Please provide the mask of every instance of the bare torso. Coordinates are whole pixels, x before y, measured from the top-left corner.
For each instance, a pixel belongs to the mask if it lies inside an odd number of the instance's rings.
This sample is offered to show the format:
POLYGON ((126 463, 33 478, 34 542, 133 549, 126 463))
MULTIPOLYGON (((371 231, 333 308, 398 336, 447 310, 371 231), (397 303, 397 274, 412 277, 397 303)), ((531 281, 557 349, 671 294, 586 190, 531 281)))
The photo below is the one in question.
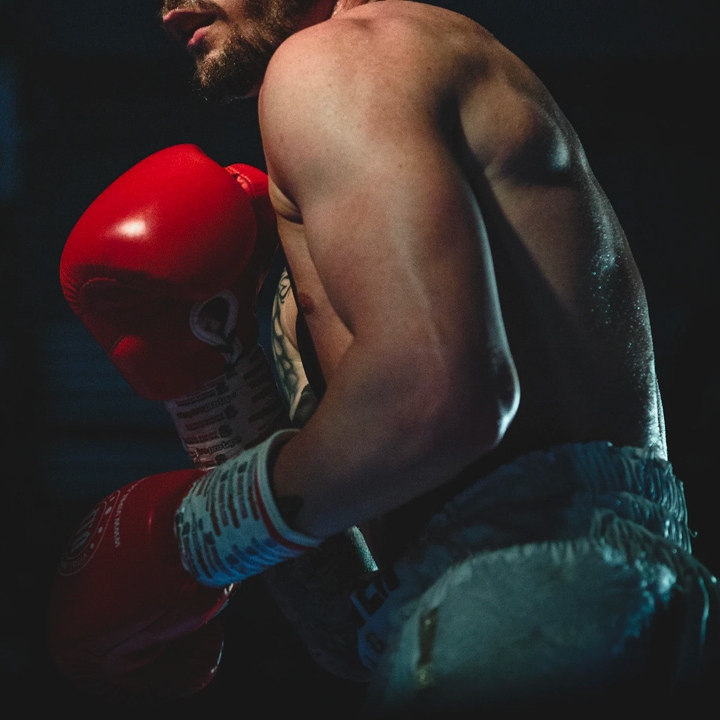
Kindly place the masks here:
MULTIPOLYGON (((359 8, 345 16, 357 18, 360 54, 370 48, 378 62, 387 63, 389 77, 402 77, 411 104, 433 124, 438 124, 453 159, 472 190, 490 245, 505 329, 520 380, 521 398, 517 413, 497 448, 482 457, 462 476, 390 513, 388 525, 400 531, 387 553, 392 558, 421 522, 463 484, 522 453, 562 443, 607 440, 619 445, 652 446, 666 452, 645 295, 633 259, 614 213, 591 171, 576 135, 539 80, 518 59, 472 21, 431 6, 402 2, 381 2, 359 8)), ((295 281, 299 300, 326 379, 329 383, 354 337, 330 300, 312 257, 298 205, 276 186, 273 190, 284 250, 295 281)), ((380 116, 373 121, 392 123, 394 118, 380 116)))

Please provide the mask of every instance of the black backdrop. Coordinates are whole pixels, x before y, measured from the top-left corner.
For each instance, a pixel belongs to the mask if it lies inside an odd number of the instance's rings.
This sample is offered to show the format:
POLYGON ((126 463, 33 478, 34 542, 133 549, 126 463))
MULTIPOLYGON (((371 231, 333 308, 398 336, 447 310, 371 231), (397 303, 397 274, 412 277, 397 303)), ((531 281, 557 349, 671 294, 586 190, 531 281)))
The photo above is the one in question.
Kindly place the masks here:
MULTIPOLYGON (((63 243, 77 218, 100 191, 134 163, 154 151, 176 143, 195 142, 220 163, 244 162, 264 167, 253 102, 221 108, 208 107, 188 91, 189 63, 161 32, 150 0, 0 0, 0 367, 2 371, 1 436, 6 470, 2 473, 0 607, 0 703, 17 696, 23 706, 110 712, 113 707, 78 696, 59 679, 43 651, 44 612, 49 579, 66 536, 95 501, 119 486, 150 473, 188 465, 163 409, 135 397, 75 320, 61 296, 56 270, 63 243)), ((720 395, 714 338, 719 306, 715 278, 719 268, 715 171, 717 160, 713 119, 718 47, 711 21, 712 0, 544 0, 448 0, 438 3, 475 17, 534 68, 552 91, 581 136, 593 168, 618 211, 646 281, 668 423, 671 458, 686 487, 697 555, 718 572, 718 545, 712 456, 717 438, 720 395)), ((295 705, 350 718, 357 706, 358 691, 315 670, 256 588, 248 582, 246 612, 228 615, 243 641, 228 646, 219 677, 207 692, 173 709, 200 712, 259 694, 270 714, 290 697, 295 705)), ((265 333, 270 294, 261 295, 260 312, 265 333)))

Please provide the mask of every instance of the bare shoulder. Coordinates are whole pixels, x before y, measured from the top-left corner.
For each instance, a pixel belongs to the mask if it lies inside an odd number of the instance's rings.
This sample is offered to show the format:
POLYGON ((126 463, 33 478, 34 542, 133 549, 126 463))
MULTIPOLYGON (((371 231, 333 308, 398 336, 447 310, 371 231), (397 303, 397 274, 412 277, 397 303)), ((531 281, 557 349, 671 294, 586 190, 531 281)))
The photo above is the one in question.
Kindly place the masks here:
POLYGON ((468 144, 480 162, 489 165, 498 155, 514 152, 537 117, 527 118, 528 111, 543 104, 543 86, 525 64, 472 19, 429 4, 392 0, 364 5, 293 35, 279 48, 269 66, 260 98, 260 120, 266 146, 282 164, 304 159, 290 156, 305 149, 316 153, 342 134, 342 143, 351 138, 359 145, 366 140, 381 151, 383 143, 400 143, 445 123, 450 109, 455 108, 466 128, 468 144), (289 148, 288 137, 295 139, 289 148))
POLYGON ((472 44, 472 56, 482 57, 484 47, 489 54, 498 45, 491 34, 469 18, 435 6, 406 1, 387 0, 382 2, 364 5, 297 33, 284 42, 272 59, 265 81, 265 94, 272 93, 293 84, 316 91, 319 85, 329 90, 328 79, 335 81, 331 88, 338 90, 349 86, 339 84, 338 79, 349 77, 355 82, 362 81, 384 86, 394 78, 401 78, 405 85, 414 79, 435 75, 447 78, 447 69, 442 62, 451 62, 464 47, 472 44))
POLYGON ((477 87, 490 73, 499 45, 487 31, 466 17, 434 6, 411 2, 388 0, 359 7, 297 33, 286 40, 276 52, 268 68, 260 95, 259 115, 264 142, 271 154, 267 162, 286 164, 303 159, 287 154, 309 151, 317 152, 319 143, 326 147, 341 136, 344 143, 351 136, 357 143, 398 142, 397 133, 409 133, 421 122, 434 123, 450 97, 462 97, 467 86, 477 87))

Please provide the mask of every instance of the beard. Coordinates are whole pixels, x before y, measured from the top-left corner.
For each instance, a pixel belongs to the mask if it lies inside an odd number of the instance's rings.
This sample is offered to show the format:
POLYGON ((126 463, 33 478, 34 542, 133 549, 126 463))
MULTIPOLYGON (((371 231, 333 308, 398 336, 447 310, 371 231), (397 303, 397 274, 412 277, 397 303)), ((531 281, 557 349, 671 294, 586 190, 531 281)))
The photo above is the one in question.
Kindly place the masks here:
POLYGON ((205 58, 208 49, 201 42, 195 49, 196 65, 191 87, 203 98, 210 101, 226 102, 255 95, 258 91, 271 58, 280 44, 297 30, 298 25, 317 0, 247 0, 245 9, 247 22, 243 26, 243 33, 238 26, 233 29, 220 52, 211 58, 205 58))
POLYGON ((261 84, 266 68, 275 49, 271 46, 247 41, 236 30, 229 38, 226 45, 215 57, 205 60, 200 59, 205 50, 201 44, 197 49, 198 57, 191 84, 194 91, 204 99, 216 102, 226 102, 254 95, 261 84))

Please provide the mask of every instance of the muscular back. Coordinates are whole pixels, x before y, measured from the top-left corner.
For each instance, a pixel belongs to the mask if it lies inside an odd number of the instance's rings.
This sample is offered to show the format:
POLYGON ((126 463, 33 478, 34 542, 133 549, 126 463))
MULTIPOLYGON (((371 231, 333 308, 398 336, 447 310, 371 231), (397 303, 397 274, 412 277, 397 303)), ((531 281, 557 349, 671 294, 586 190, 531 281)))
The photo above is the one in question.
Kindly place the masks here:
MULTIPOLYGON (((470 359, 477 352, 477 375, 481 375, 484 318, 493 313, 491 295, 496 290, 507 340, 519 379, 520 405, 497 447, 477 451, 474 475, 524 452, 566 442, 608 440, 620 445, 665 447, 646 301, 637 269, 615 214, 593 175, 576 135, 541 83, 520 60, 471 20, 430 5, 388 1, 368 4, 296 35, 281 48, 279 64, 287 69, 291 58, 310 58, 295 81, 311 85, 319 100, 320 125, 342 135, 342 168, 328 171, 322 145, 300 117, 292 130, 296 147, 273 124, 280 113, 271 70, 261 97, 261 118, 283 244, 324 374, 330 382, 346 353, 369 328, 382 336, 382 321, 397 330, 401 319, 428 312, 427 325, 450 346, 464 344, 465 359, 457 363, 470 392, 482 397, 470 359), (307 220, 304 207, 313 192, 322 194, 323 182, 336 187, 354 172, 357 183, 376 183, 376 205, 356 203, 349 197, 334 208, 345 219, 327 234, 321 212, 307 220), (427 230, 441 213, 431 206, 453 202, 448 186, 456 193, 458 224, 427 230), (381 164, 396 164, 398 182, 387 181, 381 164), (401 237, 400 220, 410 207, 406 231, 418 238, 401 237), (286 169, 293 160, 305 183, 301 185, 286 169), (376 267, 372 277, 355 268, 359 264, 376 267), (423 165, 423 155, 432 156, 436 170, 423 165), (376 233, 391 233, 386 243, 376 241, 376 233)), ((432 511, 458 483, 445 482, 408 508, 424 505, 420 516, 432 511)))
POLYGON ((524 451, 557 443, 605 439, 620 445, 651 446, 666 452, 649 320, 643 285, 625 237, 614 212, 591 170, 579 139, 540 81, 514 56, 489 37, 468 34, 468 52, 486 58, 485 70, 459 103, 457 131, 447 134, 472 184, 487 227, 506 330, 520 378, 522 397, 518 412, 497 452, 504 460, 524 451))

